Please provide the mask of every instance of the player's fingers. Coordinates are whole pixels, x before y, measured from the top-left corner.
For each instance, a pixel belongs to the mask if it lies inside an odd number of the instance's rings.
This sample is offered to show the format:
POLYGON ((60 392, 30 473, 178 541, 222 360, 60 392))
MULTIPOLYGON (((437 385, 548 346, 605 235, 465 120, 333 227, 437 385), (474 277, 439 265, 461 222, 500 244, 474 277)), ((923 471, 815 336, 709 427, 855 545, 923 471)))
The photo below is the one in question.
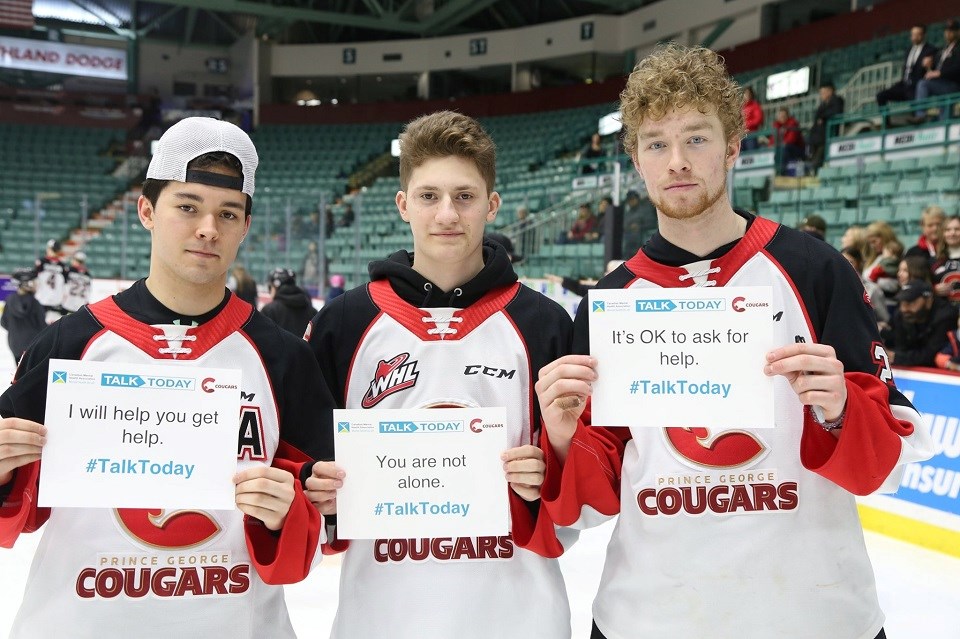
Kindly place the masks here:
POLYGON ((343 470, 336 466, 334 462, 326 461, 318 461, 320 462, 315 462, 312 468, 312 477, 319 478, 335 478, 342 479, 346 476, 343 470))
POLYGON ((18 455, 12 456, 5 458, 0 458, 0 476, 21 467, 39 460, 41 457, 40 453, 25 453, 18 455))
POLYGON ((764 373, 768 375, 787 375, 791 373, 842 374, 844 366, 835 357, 806 354, 801 354, 769 362, 764 368, 764 373))
POLYGON ((516 459, 524 459, 529 458, 540 459, 544 458, 543 452, 539 447, 529 444, 509 449, 501 453, 501 459, 506 462, 516 459))
POLYGON ((768 363, 787 358, 794 357, 800 355, 812 355, 822 357, 835 358, 835 351, 832 346, 826 344, 806 343, 794 343, 773 349, 766 354, 766 358, 768 363))
POLYGON ((306 478, 305 485, 306 490, 311 491, 319 491, 334 492, 343 486, 343 482, 341 479, 327 478, 320 478, 313 476, 306 478))
POLYGON ((572 354, 565 355, 547 364, 538 371, 538 378, 542 378, 551 374, 558 368, 570 365, 591 368, 595 368, 596 364, 596 359, 588 355, 579 355, 572 354))
POLYGON ((516 473, 506 473, 506 478, 509 484, 519 484, 532 487, 538 487, 542 485, 544 480, 544 476, 543 473, 528 472, 520 472, 516 473))
POLYGON ((234 481, 237 485, 243 482, 261 479, 272 482, 281 483, 293 483, 293 475, 289 472, 285 470, 270 466, 260 465, 251 467, 237 473, 234 477, 234 481))

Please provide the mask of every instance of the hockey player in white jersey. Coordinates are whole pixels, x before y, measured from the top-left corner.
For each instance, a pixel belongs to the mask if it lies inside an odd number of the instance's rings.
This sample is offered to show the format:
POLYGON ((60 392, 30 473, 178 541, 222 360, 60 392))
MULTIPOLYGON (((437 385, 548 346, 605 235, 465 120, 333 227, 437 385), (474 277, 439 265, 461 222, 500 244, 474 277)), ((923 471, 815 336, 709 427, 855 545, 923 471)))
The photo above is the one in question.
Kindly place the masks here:
MULTIPOLYGON (((395 197, 400 216, 411 228, 414 252, 402 251, 370 264, 371 283, 351 290, 325 305, 306 332, 338 407, 410 409, 437 406, 506 406, 509 448, 503 455, 512 525, 510 534, 411 539, 331 540, 329 549, 344 552, 339 602, 332 638, 389 637, 393 639, 488 639, 492 637, 521 637, 525 639, 563 639, 570 636, 569 608, 558 562, 529 551, 530 546, 553 558, 563 551, 555 536, 553 523, 540 507, 539 491, 544 465, 538 444, 540 419, 532 389, 537 370, 567 351, 573 322, 558 304, 519 283, 504 247, 483 237, 485 225, 495 220, 501 201, 495 190, 495 146, 485 131, 470 117, 443 111, 410 122, 400 137, 401 190, 395 197)), ((336 488, 352 480, 331 464, 320 463, 307 481, 308 493, 325 515, 336 512, 336 488)))
POLYGON ((86 254, 82 251, 78 251, 71 256, 70 264, 66 271, 66 276, 64 288, 62 307, 65 312, 74 312, 90 301, 92 285, 92 278, 86 266, 86 254))
MULTIPOLYGON (((593 639, 669 639, 701 637, 724 639, 812 638, 872 639, 885 637, 873 573, 864 544, 854 495, 895 489, 904 464, 930 457, 934 447, 917 411, 896 388, 862 284, 837 251, 814 237, 731 207, 726 191, 727 173, 737 160, 743 129, 740 92, 715 53, 669 45, 639 62, 620 98, 625 145, 657 211, 659 230, 635 256, 599 282, 598 288, 680 288, 694 286, 769 286, 773 292, 772 320, 777 347, 756 365, 773 378, 776 418, 772 428, 719 430, 708 423, 665 428, 589 427, 591 386, 598 374, 597 361, 589 355, 589 310, 582 304, 575 321, 574 353, 544 368, 536 387, 543 414, 547 474, 542 490, 544 505, 558 524, 581 527, 618 513, 593 611, 593 639)), ((643 368, 643 374, 657 374, 656 364, 643 368)))
MULTIPOLYGON (((250 225, 257 155, 251 139, 235 125, 208 118, 188 118, 172 126, 160 139, 138 203, 139 221, 151 236, 150 274, 121 293, 81 308, 46 329, 24 353, 13 383, 0 398, 0 546, 10 547, 22 533, 44 530, 12 631, 13 638, 61 637, 169 637, 294 638, 280 585, 305 578, 320 542, 323 522, 301 488, 300 475, 308 476, 314 460, 332 458, 331 403, 314 356, 302 340, 280 328, 226 288, 226 274, 250 225), (45 401, 51 358, 176 366, 183 369, 240 368, 242 375, 237 432, 236 510, 165 510, 146 503, 143 508, 37 508, 37 490, 45 435, 45 401)), ((96 423, 82 423, 71 428, 94 428, 96 423)))

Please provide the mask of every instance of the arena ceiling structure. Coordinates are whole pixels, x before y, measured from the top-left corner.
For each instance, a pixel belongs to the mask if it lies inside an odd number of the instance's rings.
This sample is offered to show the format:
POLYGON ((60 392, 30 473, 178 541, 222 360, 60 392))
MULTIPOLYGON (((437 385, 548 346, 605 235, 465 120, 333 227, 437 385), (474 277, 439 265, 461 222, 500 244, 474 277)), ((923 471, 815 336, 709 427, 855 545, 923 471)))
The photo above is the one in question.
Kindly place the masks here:
POLYGON ((662 0, 166 0, 161 2, 108 0, 33 0, 34 29, 59 31, 66 34, 100 38, 131 40, 142 38, 176 42, 186 45, 229 45, 252 30, 258 38, 283 44, 339 43, 433 37, 516 28, 590 15, 620 15, 662 0))

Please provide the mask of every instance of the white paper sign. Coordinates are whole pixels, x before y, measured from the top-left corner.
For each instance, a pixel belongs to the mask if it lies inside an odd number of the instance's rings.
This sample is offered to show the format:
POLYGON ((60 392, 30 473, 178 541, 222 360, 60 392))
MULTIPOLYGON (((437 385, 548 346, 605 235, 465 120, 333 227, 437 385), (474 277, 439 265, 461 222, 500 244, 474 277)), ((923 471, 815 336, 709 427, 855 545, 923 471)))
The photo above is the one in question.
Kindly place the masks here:
POLYGON ((602 426, 665 427, 708 427, 712 429, 763 428, 774 427, 773 379, 763 374, 766 353, 773 348, 773 316, 771 287, 645 288, 618 290, 593 289, 589 291, 589 330, 591 354, 598 359, 598 380, 593 383, 592 424, 602 426))
POLYGON ((50 359, 46 410, 47 442, 43 449, 38 501, 39 506, 72 507, 235 509, 235 491, 232 479, 237 470, 241 370, 50 359))
POLYGON ((334 410, 336 462, 347 474, 337 496, 337 535, 344 539, 365 539, 405 537, 504 535, 509 531, 508 488, 500 454, 508 448, 505 408, 420 409, 412 410, 334 410))

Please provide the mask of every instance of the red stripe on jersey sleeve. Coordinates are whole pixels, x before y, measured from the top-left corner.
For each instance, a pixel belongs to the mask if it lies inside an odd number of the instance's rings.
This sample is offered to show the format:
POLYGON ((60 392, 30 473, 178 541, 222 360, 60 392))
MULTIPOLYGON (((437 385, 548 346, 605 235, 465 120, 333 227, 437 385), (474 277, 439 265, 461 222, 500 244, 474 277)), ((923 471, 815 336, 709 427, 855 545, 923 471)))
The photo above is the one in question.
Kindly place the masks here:
POLYGON ((900 458, 903 438, 914 432, 914 424, 894 418, 888 403, 889 387, 873 375, 862 373, 845 373, 848 396, 845 415, 839 438, 824 430, 813 418, 809 410, 805 410, 804 426, 800 449, 800 459, 805 468, 820 475, 856 495, 867 495, 877 490, 891 473, 900 458))

